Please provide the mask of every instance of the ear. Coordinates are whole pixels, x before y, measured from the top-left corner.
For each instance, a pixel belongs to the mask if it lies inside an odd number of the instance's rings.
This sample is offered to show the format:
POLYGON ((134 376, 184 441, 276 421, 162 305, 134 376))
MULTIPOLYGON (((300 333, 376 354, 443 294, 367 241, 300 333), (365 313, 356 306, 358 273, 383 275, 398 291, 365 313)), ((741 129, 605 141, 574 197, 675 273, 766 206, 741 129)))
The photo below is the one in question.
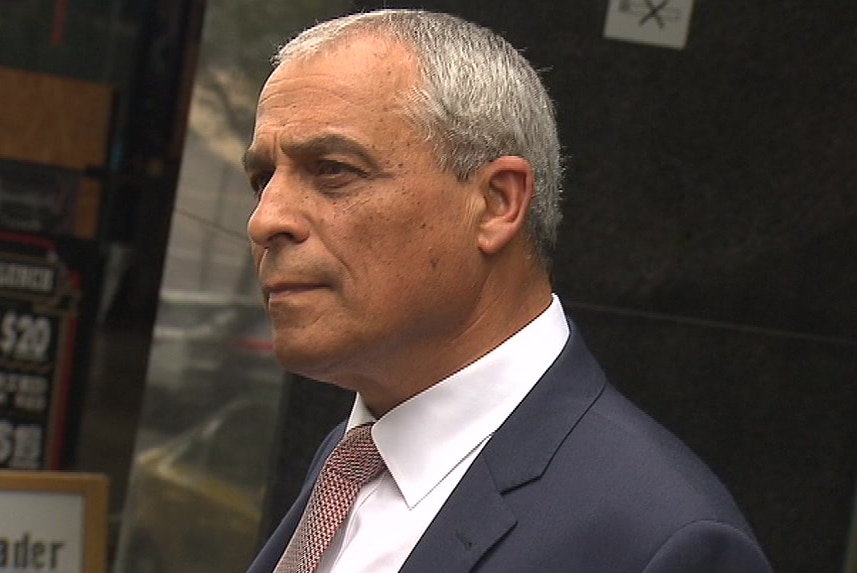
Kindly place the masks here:
POLYGON ((516 156, 503 156, 482 167, 479 174, 484 204, 479 230, 478 245, 483 254, 494 254, 500 251, 523 231, 534 192, 534 175, 532 167, 526 159, 516 156))

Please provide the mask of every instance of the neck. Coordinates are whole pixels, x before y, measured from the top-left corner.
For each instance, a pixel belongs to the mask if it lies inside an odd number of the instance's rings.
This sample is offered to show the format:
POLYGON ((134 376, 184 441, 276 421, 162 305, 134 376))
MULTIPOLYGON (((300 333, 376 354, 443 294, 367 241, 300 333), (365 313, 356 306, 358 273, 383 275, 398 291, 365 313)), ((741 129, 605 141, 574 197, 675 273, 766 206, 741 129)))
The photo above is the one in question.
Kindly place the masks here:
POLYGON ((513 273, 492 271, 475 301, 470 315, 441 339, 423 341, 410 347, 405 355, 398 356, 397 365, 385 360, 381 376, 354 380, 345 385, 359 392, 364 402, 375 417, 379 418, 398 405, 486 355, 545 311, 551 304, 551 287, 547 273, 539 266, 537 270, 529 269, 527 273, 513 273))

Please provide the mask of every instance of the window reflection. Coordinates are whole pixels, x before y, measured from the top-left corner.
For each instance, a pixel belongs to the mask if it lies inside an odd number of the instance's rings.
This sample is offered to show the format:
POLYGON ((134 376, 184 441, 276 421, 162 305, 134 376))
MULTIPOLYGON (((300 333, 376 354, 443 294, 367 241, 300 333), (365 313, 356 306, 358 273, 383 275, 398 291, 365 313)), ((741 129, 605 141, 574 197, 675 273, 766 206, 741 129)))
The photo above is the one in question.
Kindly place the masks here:
POLYGON ((243 571, 255 554, 267 466, 276 417, 277 401, 268 393, 235 400, 211 415, 207 419, 164 444, 145 450, 137 459, 123 534, 125 543, 121 566, 122 570, 137 573, 154 572, 243 571))
POLYGON ((147 404, 153 404, 146 411, 145 423, 150 429, 170 432, 184 429, 218 407, 251 391, 280 386, 283 375, 274 361, 268 320, 256 296, 232 296, 184 291, 163 290, 157 323, 154 329, 147 387, 147 404))

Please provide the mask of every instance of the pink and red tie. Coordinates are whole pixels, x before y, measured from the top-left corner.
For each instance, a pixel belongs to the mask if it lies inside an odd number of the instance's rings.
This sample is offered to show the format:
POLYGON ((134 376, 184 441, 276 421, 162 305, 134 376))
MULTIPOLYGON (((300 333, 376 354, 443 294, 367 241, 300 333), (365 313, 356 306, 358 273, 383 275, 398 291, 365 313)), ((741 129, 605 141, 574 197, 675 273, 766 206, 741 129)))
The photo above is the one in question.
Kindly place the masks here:
POLYGON ((352 428, 336 447, 326 461, 312 491, 306 510, 291 541, 273 573, 312 573, 318 565, 323 553, 346 518, 355 499, 361 488, 384 470, 385 465, 371 437, 371 423, 352 428))

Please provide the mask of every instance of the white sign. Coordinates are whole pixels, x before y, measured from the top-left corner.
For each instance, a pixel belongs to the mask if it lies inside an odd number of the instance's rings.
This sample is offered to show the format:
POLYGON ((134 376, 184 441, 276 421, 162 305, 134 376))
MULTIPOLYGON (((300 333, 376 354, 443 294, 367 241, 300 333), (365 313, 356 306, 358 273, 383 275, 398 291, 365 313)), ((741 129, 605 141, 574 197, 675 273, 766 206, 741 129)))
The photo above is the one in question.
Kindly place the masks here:
POLYGON ((101 475, 57 472, 0 471, 0 573, 102 573, 106 572, 107 479, 101 475))
POLYGON ((0 572, 13 571, 17 573, 42 572, 84 573, 82 556, 84 513, 84 496, 78 493, 52 493, 14 492, 8 491, 0 494, 0 549, 0 572))
POLYGON ((604 32, 606 38, 680 49, 685 48, 694 0, 610 0, 607 15, 604 32))

